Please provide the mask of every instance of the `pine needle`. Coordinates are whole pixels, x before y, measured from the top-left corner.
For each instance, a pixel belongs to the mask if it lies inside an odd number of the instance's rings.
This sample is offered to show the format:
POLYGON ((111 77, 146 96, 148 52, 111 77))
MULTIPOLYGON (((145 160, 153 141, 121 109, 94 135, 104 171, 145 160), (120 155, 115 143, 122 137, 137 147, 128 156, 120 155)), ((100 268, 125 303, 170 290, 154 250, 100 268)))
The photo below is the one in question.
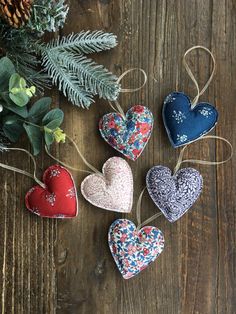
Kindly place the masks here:
POLYGON ((90 53, 110 49, 116 45, 116 36, 112 34, 99 31, 92 32, 83 32, 76 35, 72 34, 61 39, 54 40, 47 44, 42 44, 36 43, 34 47, 37 52, 42 55, 42 64, 54 83, 52 84, 57 84, 65 96, 74 104, 83 108, 88 108, 94 101, 93 96, 97 95, 101 98, 113 101, 117 99, 120 91, 120 86, 117 82, 117 77, 110 72, 102 65, 98 65, 97 63, 83 55, 82 53, 90 53))
POLYGON ((113 48, 117 45, 117 36, 111 33, 105 33, 101 31, 81 31, 80 33, 76 34, 73 33, 67 36, 61 37, 63 38, 58 38, 54 40, 47 44, 47 48, 54 50, 64 50, 72 52, 89 54, 106 50, 113 48))
POLYGON ((94 101, 91 94, 84 89, 79 82, 76 75, 75 75, 63 66, 60 61, 54 53, 48 51, 43 54, 43 58, 42 63, 49 75, 52 79, 53 84, 57 84, 59 89, 68 99, 70 101, 75 105, 80 106, 83 108, 88 108, 94 101))
POLYGON ((109 100, 115 100, 118 96, 119 90, 119 86, 117 83, 117 77, 110 72, 103 66, 98 64, 92 60, 82 55, 76 55, 72 53, 62 52, 58 54, 58 58, 63 66, 75 75, 79 81, 81 85, 85 87, 86 90, 94 95, 99 95, 99 97, 109 100))

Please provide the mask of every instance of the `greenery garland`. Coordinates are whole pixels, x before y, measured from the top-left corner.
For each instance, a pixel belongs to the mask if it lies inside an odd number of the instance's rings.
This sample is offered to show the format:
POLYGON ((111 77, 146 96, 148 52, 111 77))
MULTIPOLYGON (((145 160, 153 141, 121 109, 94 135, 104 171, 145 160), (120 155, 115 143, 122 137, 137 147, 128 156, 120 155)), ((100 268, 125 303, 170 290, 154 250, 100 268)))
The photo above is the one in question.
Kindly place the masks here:
POLYGON ((84 31, 55 39, 47 43, 41 39, 45 32, 56 32, 64 25, 69 8, 65 0, 35 0, 32 5, 30 18, 28 22, 22 24, 20 28, 15 28, 8 24, 10 16, 6 19, 0 19, 0 53, 1 57, 0 62, 0 151, 9 142, 17 142, 21 134, 27 134, 35 155, 39 153, 42 147, 43 140, 48 147, 55 141, 59 142, 65 140, 65 135, 60 128, 64 115, 60 109, 54 109, 50 110, 51 98, 47 97, 39 98, 32 106, 31 102, 34 97, 43 93, 45 88, 51 88, 52 84, 57 85, 59 90, 75 105, 87 109, 94 101, 94 95, 112 101, 117 99, 120 91, 120 86, 117 82, 117 77, 103 66, 98 64, 86 55, 111 49, 117 45, 117 39, 115 35, 101 31, 84 31))

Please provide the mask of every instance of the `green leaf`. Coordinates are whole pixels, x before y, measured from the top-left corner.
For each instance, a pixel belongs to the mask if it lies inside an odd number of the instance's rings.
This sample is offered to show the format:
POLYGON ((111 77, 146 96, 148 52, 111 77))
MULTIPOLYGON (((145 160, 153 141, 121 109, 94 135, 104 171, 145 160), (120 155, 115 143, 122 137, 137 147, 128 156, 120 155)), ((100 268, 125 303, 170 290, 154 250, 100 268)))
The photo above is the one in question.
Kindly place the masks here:
POLYGON ((2 103, 1 103, 5 108, 17 114, 21 117, 23 118, 27 118, 28 114, 28 111, 26 106, 22 107, 20 107, 14 104, 14 103, 10 98, 8 95, 4 94, 5 95, 1 95, 2 99, 6 102, 2 103))
POLYGON ((34 155, 38 155, 41 150, 42 146, 42 134, 41 129, 35 126, 29 125, 26 123, 23 124, 23 125, 33 149, 33 153, 34 155))
POLYGON ((23 122, 19 120, 18 116, 14 115, 8 115, 4 117, 3 122, 3 131, 7 138, 12 142, 17 142, 24 130, 23 125, 22 127, 23 122))
POLYGON ((61 125, 63 121, 64 117, 64 115, 63 111, 57 108, 55 109, 53 109, 47 113, 44 117, 42 121, 43 125, 47 126, 49 129, 53 130, 61 125))
POLYGON ((15 68, 13 64, 9 58, 8 57, 4 57, 0 59, 0 92, 7 91, 8 89, 8 85, 11 75, 15 73, 15 68))
POLYGON ((36 123, 40 123, 43 117, 45 116, 49 109, 52 102, 52 99, 49 97, 43 97, 34 103, 32 107, 30 108, 28 117, 31 122, 36 123))
POLYGON ((54 137, 52 133, 49 133, 45 132, 44 135, 45 142, 48 148, 50 147, 50 146, 54 141, 54 137))
POLYGON ((9 83, 9 96, 14 103, 18 106, 22 107, 26 105, 29 101, 31 97, 35 94, 36 90, 34 86, 28 87, 27 86, 25 79, 18 74, 19 73, 14 73, 11 77, 9 83))
POLYGON ((10 93, 9 96, 10 98, 17 106, 22 107, 26 106, 29 101, 29 98, 25 92, 26 91, 21 91, 23 92, 17 92, 19 93, 15 94, 10 93))
POLYGON ((11 75, 9 82, 9 91, 10 91, 14 88, 19 86, 20 80, 21 78, 19 74, 17 73, 15 73, 11 75))

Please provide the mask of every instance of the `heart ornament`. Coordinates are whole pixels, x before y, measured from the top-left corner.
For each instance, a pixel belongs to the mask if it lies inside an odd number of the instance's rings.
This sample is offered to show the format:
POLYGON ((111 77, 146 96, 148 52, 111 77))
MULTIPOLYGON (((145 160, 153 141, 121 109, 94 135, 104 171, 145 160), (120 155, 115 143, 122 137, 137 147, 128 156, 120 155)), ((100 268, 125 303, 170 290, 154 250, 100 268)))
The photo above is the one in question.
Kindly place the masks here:
POLYGON ((218 118, 218 113, 215 107, 208 103, 199 103, 192 108, 190 98, 183 93, 179 92, 173 92, 167 96, 164 102, 163 111, 163 119, 164 123, 169 139, 174 148, 184 145, 188 144, 200 138, 212 130, 215 126, 217 122, 218 118))
POLYGON ((108 236, 108 243, 113 257, 118 268, 124 279, 128 279, 133 277, 138 274, 143 270, 151 263, 160 255, 164 248, 164 237, 161 231, 155 227, 151 226, 146 226, 139 230, 137 230, 135 225, 132 221, 125 219, 116 219, 112 224, 109 229, 108 236))
POLYGON ((83 181, 81 185, 81 192, 85 199, 95 206, 101 208, 112 211, 128 213, 132 210, 133 198, 133 177, 131 169, 127 162, 123 158, 117 157, 112 157, 105 162, 102 169, 102 173, 95 173, 87 176, 83 181))
POLYGON ((148 192, 150 196, 155 204, 161 211, 168 220, 173 223, 174 222, 184 215, 195 202, 197 200, 201 193, 203 185, 203 179, 200 173, 196 169, 190 168, 184 168, 177 171, 175 175, 172 176, 171 170, 169 168, 162 166, 153 166, 148 172, 146 178, 146 183, 148 192))
POLYGON ((131 160, 135 161, 141 154, 150 138, 152 132, 153 126, 153 115, 149 109, 141 105, 135 105, 128 110, 126 114, 125 118, 119 113, 109 113, 103 116, 99 123, 99 128, 101 135, 105 141, 115 149, 131 160))
POLYGON ((53 165, 44 172, 43 179, 45 185, 45 189, 39 185, 35 186, 28 191, 25 198, 25 203, 28 210, 37 215, 42 217, 53 218, 72 218, 76 216, 78 212, 78 206, 77 193, 75 185, 72 177, 70 173, 64 167, 57 165, 53 165))

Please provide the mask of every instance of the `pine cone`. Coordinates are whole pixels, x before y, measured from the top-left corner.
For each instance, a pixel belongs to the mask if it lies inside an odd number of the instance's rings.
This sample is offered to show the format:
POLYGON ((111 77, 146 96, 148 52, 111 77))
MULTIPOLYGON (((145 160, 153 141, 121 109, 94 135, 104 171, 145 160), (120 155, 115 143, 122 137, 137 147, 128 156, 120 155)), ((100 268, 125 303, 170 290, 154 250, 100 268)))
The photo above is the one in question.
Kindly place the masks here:
POLYGON ((18 28, 24 25, 28 20, 30 16, 33 0, 0 0, 0 13, 3 18, 7 21, 9 25, 15 28, 18 28))

